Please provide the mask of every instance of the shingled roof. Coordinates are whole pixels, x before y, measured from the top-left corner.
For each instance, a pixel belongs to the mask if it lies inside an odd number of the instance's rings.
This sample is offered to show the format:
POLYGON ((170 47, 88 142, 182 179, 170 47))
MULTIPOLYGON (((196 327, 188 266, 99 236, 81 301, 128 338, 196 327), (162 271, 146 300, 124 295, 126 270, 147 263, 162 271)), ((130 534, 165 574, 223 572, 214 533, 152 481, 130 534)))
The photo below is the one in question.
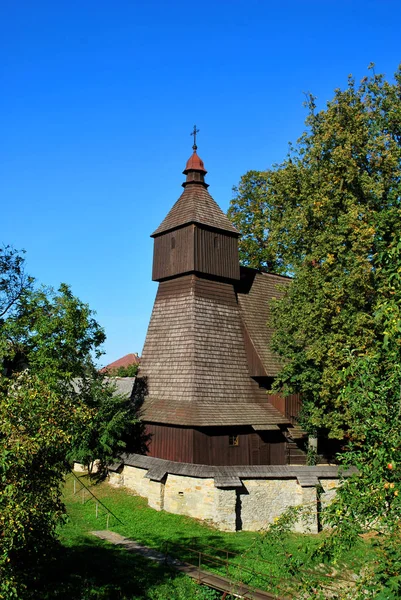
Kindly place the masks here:
POLYGON ((148 381, 148 395, 143 407, 143 418, 148 421, 188 426, 243 425, 260 425, 288 423, 287 419, 269 403, 267 394, 250 376, 248 368, 239 309, 232 284, 202 279, 193 274, 160 283, 147 335, 142 357, 139 376, 146 376, 148 381))
POLYGON ((239 235, 236 229, 211 196, 206 188, 196 183, 189 183, 180 197, 169 212, 158 228, 153 232, 152 237, 156 236, 167 231, 178 228, 187 224, 194 223, 222 230, 239 235))
POLYGON ((242 479, 253 479, 257 478, 270 479, 289 479, 296 478, 301 487, 315 487, 321 479, 335 479, 339 477, 349 477, 358 472, 355 466, 340 470, 338 466, 321 465, 317 466, 253 465, 223 466, 217 466, 198 464, 184 463, 131 453, 123 455, 119 461, 109 467, 109 471, 117 471, 124 465, 132 466, 148 470, 145 477, 154 481, 162 481, 166 474, 210 479, 214 478, 214 487, 227 487, 224 481, 230 480, 228 487, 243 487, 242 479))
POLYGON ((206 171, 194 145, 194 152, 186 165, 184 191, 161 224, 152 235, 156 237, 192 223, 216 230, 218 234, 210 245, 201 237, 197 238, 206 267, 182 268, 182 258, 188 250, 188 243, 178 248, 167 235, 164 239, 169 242, 163 247, 162 261, 173 262, 176 268, 167 276, 158 278, 160 282, 148 330, 138 376, 147 380, 147 391, 142 408, 144 421, 189 427, 228 426, 252 425, 255 430, 269 430, 290 423, 269 401, 269 397, 256 381, 259 376, 275 376, 280 368, 279 362, 268 347, 272 332, 267 327, 269 309, 268 302, 274 295, 278 295, 277 284, 289 281, 278 276, 263 274, 254 270, 242 270, 241 281, 233 285, 232 268, 222 272, 217 266, 223 263, 238 268, 237 230, 209 194, 204 178, 206 171), (251 365, 254 355, 258 373, 252 371, 251 365), (228 237, 234 246, 224 243, 228 237))
POLYGON ((264 367, 266 376, 274 377, 278 374, 282 365, 278 356, 271 351, 271 343, 273 332, 272 327, 269 323, 270 317, 270 303, 273 298, 280 298, 283 294, 283 287, 288 286, 291 281, 288 277, 267 273, 253 269, 241 267, 241 279, 236 288, 239 308, 243 322, 255 350, 264 367))

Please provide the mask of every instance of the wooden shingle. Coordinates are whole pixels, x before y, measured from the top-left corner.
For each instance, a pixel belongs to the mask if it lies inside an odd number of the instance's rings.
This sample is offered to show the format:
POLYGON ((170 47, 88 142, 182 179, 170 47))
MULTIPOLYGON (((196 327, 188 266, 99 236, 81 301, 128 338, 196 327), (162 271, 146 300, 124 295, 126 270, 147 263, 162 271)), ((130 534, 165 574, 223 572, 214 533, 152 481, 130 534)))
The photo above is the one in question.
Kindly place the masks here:
POLYGON ((194 274, 160 283, 142 356, 139 376, 148 378, 148 394, 143 407, 143 417, 146 421, 189 426, 268 425, 287 423, 287 419, 272 406, 265 391, 250 377, 246 357, 240 313, 232 284, 201 279, 194 274))
POLYGON ((190 223, 195 223, 222 230, 239 235, 237 230, 212 197, 204 186, 197 183, 191 183, 185 187, 184 191, 157 229, 152 234, 152 238, 166 232, 183 226, 190 223))
MULTIPOLYGON (((286 408, 266 392, 267 378, 276 375, 281 365, 269 348, 271 332, 267 327, 269 301, 277 291, 277 284, 289 279, 240 268, 238 256, 238 231, 209 194, 204 178, 206 170, 195 150, 185 168, 184 192, 152 235, 155 239, 152 279, 160 282, 147 334, 137 381, 146 383, 141 415, 147 426, 151 454, 168 459, 187 461, 217 464, 261 464, 265 461, 286 462, 286 440, 281 431, 291 423, 286 408)), ((220 471, 220 484, 227 487, 238 486, 238 474, 220 471)), ((153 479, 163 477, 163 471, 150 469, 148 476, 153 479)))
POLYGON ((278 356, 274 354, 270 347, 273 331, 270 322, 270 303, 273 298, 280 298, 283 294, 282 288, 288 285, 292 281, 287 277, 266 273, 253 269, 241 267, 241 281, 236 287, 239 307, 246 331, 249 336, 252 345, 263 366, 265 375, 271 377, 277 376, 282 365, 278 356))
POLYGON ((312 487, 318 484, 319 480, 330 479, 335 479, 341 476, 349 477, 357 473, 357 469, 352 467, 343 472, 338 466, 283 466, 279 465, 243 466, 214 466, 175 462, 152 457, 135 454, 124 454, 124 465, 142 468, 149 471, 148 478, 153 479, 153 474, 169 474, 209 479, 214 479, 216 487, 241 487, 246 479, 296 479, 302 487, 312 487))

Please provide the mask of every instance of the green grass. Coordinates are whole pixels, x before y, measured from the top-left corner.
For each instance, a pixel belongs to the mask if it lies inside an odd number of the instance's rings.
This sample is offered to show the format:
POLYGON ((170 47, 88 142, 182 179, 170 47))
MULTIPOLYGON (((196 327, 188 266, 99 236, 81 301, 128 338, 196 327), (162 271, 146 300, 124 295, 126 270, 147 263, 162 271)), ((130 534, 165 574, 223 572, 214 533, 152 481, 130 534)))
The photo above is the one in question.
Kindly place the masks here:
MULTIPOLYGON (((174 554, 183 560, 197 564, 197 557, 184 548, 196 548, 213 556, 226 558, 222 550, 239 554, 232 558, 228 573, 231 578, 248 583, 256 587, 290 595, 302 586, 302 580, 326 578, 321 574, 328 571, 313 554, 323 534, 317 535, 286 534, 278 537, 251 532, 226 533, 218 531, 194 519, 153 510, 147 506, 147 501, 123 489, 112 489, 107 483, 91 484, 86 477, 81 479, 120 521, 113 517, 109 517, 109 528, 140 543, 165 552, 167 541, 169 554, 174 554), (246 572, 246 567, 263 574, 257 575, 246 572)), ((106 529, 107 521, 106 513, 99 504, 98 518, 96 518, 96 503, 86 491, 82 504, 82 493, 73 494, 73 479, 70 475, 66 481, 64 499, 67 507, 68 521, 60 530, 60 537, 65 551, 74 563, 78 558, 79 570, 75 574, 93 595, 74 596, 70 593, 70 598, 196 598, 205 597, 205 592, 186 578, 171 571, 164 566, 156 565, 124 550, 96 539, 88 532, 98 529, 106 529)), ((360 545, 344 557, 342 562, 336 566, 337 572, 352 571, 357 572, 366 559, 369 548, 362 540, 360 545)), ((225 574, 227 566, 223 565, 218 569, 215 563, 209 565, 210 569, 225 574)), ((71 577, 67 584, 71 586, 71 577)))
MULTIPOLYGON (((204 589, 187 577, 171 569, 103 541, 91 535, 90 530, 106 528, 105 513, 99 510, 99 519, 95 518, 95 504, 87 495, 83 505, 81 494, 73 495, 72 476, 67 478, 64 493, 64 499, 67 510, 67 518, 65 524, 59 530, 60 545, 54 549, 53 558, 38 574, 34 597, 43 600, 57 599, 64 600, 199 600, 215 598, 204 589)), ((96 494, 108 504, 116 505, 117 513, 124 506, 129 509, 130 503, 124 502, 124 494, 116 493, 104 483, 95 487, 96 494)))

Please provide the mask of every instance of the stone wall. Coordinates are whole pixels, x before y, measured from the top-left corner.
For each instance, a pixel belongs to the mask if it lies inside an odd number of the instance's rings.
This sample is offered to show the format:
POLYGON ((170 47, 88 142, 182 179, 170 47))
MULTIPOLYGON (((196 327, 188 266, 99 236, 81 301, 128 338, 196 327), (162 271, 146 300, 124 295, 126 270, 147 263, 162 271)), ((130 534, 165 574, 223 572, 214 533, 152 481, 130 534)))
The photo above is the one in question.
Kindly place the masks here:
POLYGON ((116 487, 124 486, 141 496, 147 498, 149 506, 157 510, 164 510, 164 483, 152 481, 145 476, 148 470, 125 465, 122 473, 109 473, 109 483, 116 487))
POLYGON ((123 486, 148 499, 149 506, 157 510, 165 510, 171 513, 184 515, 203 520, 223 531, 235 531, 239 529, 251 531, 257 531, 265 529, 279 517, 287 508, 303 506, 302 515, 295 524, 294 531, 306 533, 318 533, 317 505, 319 500, 323 506, 333 499, 339 479, 321 480, 322 492, 318 494, 317 488, 312 486, 301 486, 296 478, 280 479, 262 478, 242 479, 242 487, 222 489, 216 487, 214 478, 203 478, 167 473, 162 481, 153 481, 146 477, 148 469, 125 465, 120 472, 110 473, 110 485, 123 486))
MULTIPOLYGON (((321 509, 325 508, 328 505, 332 502, 335 496, 337 487, 339 486, 339 479, 324 479, 326 480, 321 480, 321 484, 322 490, 320 494, 320 499, 321 509)), ((326 528, 323 524, 324 530, 326 528)))
POLYGON ((255 479, 253 480, 243 480, 244 492, 240 493, 241 503, 241 518, 243 530, 254 531, 265 529, 272 523, 276 521, 284 511, 290 507, 298 507, 303 505, 302 517, 295 524, 293 531, 317 533, 318 527, 316 506, 316 487, 302 487, 298 484, 296 479, 280 480, 255 479))

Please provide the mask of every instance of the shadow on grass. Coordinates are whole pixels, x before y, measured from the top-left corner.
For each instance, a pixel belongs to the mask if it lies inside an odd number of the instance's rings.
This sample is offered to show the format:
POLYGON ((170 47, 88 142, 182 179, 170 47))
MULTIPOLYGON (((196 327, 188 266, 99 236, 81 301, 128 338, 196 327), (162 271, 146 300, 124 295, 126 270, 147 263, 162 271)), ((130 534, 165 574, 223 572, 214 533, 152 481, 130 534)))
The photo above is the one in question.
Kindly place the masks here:
POLYGON ((145 599, 149 598, 148 591, 152 588, 171 582, 175 578, 182 576, 171 570, 164 565, 147 560, 140 556, 98 540, 85 540, 71 548, 67 548, 61 545, 57 547, 53 558, 43 569, 38 579, 43 583, 37 590, 32 590, 39 599, 48 600, 55 598, 69 600, 123 600, 145 599))

